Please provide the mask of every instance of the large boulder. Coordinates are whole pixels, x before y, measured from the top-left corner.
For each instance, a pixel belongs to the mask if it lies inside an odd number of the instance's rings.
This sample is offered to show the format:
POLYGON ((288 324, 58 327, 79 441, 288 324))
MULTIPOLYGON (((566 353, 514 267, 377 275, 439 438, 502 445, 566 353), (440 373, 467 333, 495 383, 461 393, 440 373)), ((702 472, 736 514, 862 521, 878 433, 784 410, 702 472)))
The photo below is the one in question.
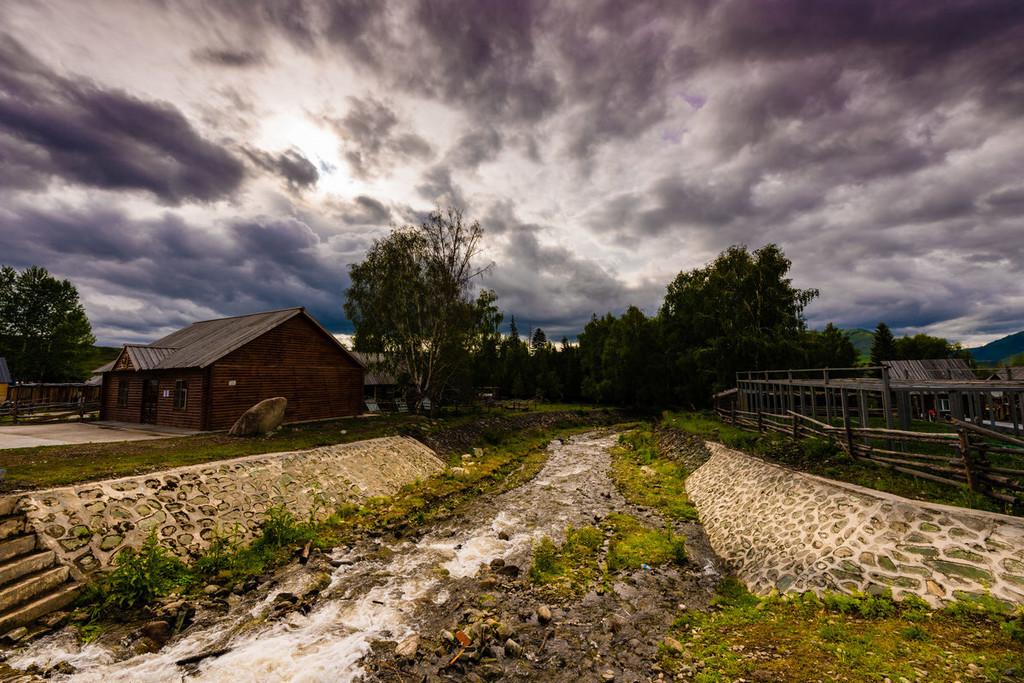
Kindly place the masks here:
POLYGON ((287 404, 287 399, 283 397, 275 397, 261 401, 246 411, 229 430, 229 434, 233 436, 253 436, 269 433, 281 425, 283 421, 287 404))

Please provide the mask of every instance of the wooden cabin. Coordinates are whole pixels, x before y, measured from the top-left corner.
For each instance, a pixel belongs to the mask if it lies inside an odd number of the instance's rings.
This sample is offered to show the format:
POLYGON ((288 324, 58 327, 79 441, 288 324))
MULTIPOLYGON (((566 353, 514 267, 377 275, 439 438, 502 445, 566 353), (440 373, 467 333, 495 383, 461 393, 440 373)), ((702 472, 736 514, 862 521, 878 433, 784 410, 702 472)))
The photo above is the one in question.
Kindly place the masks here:
POLYGON ((279 396, 287 398, 286 423, 354 415, 362 412, 364 366, 302 307, 198 322, 146 345, 126 345, 110 367, 103 367, 101 420, 143 423, 199 430, 228 429, 246 410, 262 400, 279 396))

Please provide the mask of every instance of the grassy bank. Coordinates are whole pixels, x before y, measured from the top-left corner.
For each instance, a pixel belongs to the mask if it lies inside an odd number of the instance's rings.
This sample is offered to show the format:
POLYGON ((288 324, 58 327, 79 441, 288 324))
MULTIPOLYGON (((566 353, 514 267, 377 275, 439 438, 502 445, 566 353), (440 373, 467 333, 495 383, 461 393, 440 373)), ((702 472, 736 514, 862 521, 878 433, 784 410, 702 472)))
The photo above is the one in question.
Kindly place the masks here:
POLYGON ((223 433, 200 434, 191 436, 140 441, 64 445, 0 450, 0 467, 7 470, 6 477, 0 481, 0 493, 16 490, 59 486, 92 480, 117 477, 250 455, 298 450, 406 433, 426 434, 463 425, 492 416, 501 416, 548 413, 558 410, 589 410, 588 406, 545 405, 530 413, 512 413, 496 410, 431 419, 413 415, 381 415, 370 417, 350 418, 287 426, 263 438, 235 438, 223 433))
POLYGON ((662 665, 666 670, 701 683, 731 682, 737 680, 768 681, 848 681, 852 682, 907 681, 1024 680, 1024 623, 1020 614, 1010 614, 996 604, 957 603, 938 611, 919 600, 893 601, 890 597, 832 595, 759 598, 748 593, 737 581, 727 580, 721 586, 711 612, 686 612, 676 621, 663 649, 662 665))
MULTIPOLYGON (((662 650, 662 665, 668 672, 702 683, 749 681, 911 681, 1024 680, 1024 611, 1015 611, 996 601, 959 602, 937 610, 914 598, 897 602, 886 596, 813 595, 758 598, 733 579, 723 580, 710 612, 686 611, 674 624, 662 650)), ((669 454, 658 452, 651 428, 641 428, 624 435, 613 455, 613 472, 619 489, 631 502, 650 506, 665 515, 687 520, 691 506, 683 487, 687 471, 669 454)), ((756 453, 758 435, 734 429, 696 414, 672 414, 664 417, 664 423, 756 453)))
POLYGON ((763 458, 810 473, 913 499, 997 512, 1011 512, 1007 508, 990 499, 972 492, 965 487, 959 487, 928 481, 882 467, 858 462, 847 456, 842 450, 825 440, 810 438, 797 440, 772 432, 761 434, 744 430, 722 422, 710 413, 666 412, 661 419, 664 424, 763 458))

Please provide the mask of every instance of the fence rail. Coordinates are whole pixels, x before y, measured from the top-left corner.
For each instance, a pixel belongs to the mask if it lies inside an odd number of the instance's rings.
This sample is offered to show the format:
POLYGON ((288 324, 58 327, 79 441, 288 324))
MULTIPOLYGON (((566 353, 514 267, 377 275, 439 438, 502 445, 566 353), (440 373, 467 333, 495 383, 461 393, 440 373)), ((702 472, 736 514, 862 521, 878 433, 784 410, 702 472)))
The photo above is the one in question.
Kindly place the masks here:
POLYGON ((0 403, 0 418, 9 418, 13 423, 44 422, 50 422, 63 421, 73 417, 84 419, 86 415, 99 411, 100 401, 89 401, 79 400, 66 402, 27 402, 9 401, 0 403))
POLYGON ((716 411, 724 422, 747 430, 762 432, 773 431, 796 439, 808 437, 827 439, 856 460, 883 467, 925 480, 956 486, 965 486, 970 490, 1020 509, 1024 508, 1024 440, 968 422, 954 418, 948 420, 954 432, 927 432, 871 427, 853 427, 847 415, 841 425, 830 424, 791 410, 783 413, 741 411, 734 405, 730 408, 717 407, 716 411))

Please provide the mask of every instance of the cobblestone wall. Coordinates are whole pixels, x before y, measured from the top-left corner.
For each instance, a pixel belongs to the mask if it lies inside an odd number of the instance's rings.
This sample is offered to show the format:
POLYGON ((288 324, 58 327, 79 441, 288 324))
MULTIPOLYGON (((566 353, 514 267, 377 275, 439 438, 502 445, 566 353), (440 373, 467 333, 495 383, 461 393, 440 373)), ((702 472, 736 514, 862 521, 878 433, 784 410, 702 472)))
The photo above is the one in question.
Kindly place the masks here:
POLYGON ((1024 519, 911 500, 786 469, 709 442, 712 458, 689 477, 687 487, 714 548, 753 592, 764 594, 775 588, 781 592, 834 590, 874 592, 890 588, 895 596, 911 592, 937 605, 959 596, 989 595, 1024 605, 1024 519))
POLYGON ((208 546, 215 533, 238 530, 243 538, 250 538, 271 506, 282 505, 300 518, 331 513, 339 503, 392 494, 404 485, 442 470, 444 465, 428 447, 409 437, 389 437, 348 444, 327 446, 304 451, 257 455, 117 479, 28 493, 17 502, 42 540, 82 576, 111 565, 116 554, 125 547, 140 545, 154 528, 161 543, 183 558, 208 546))

